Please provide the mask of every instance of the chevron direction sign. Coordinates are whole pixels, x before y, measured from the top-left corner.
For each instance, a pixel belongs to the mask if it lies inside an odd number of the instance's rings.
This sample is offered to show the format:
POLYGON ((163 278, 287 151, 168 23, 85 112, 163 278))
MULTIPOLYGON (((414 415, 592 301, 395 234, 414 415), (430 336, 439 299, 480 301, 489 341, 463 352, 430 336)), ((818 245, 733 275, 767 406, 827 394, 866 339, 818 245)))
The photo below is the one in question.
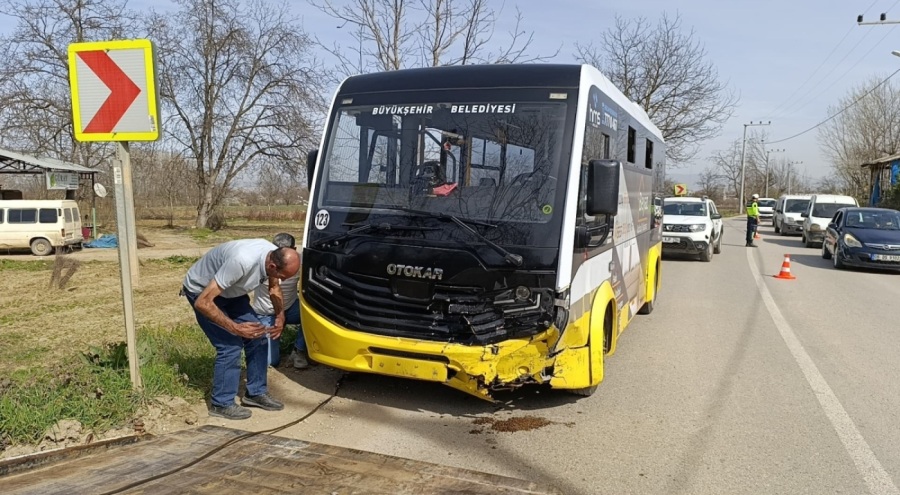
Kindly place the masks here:
POLYGON ((75 137, 79 141, 153 141, 159 138, 160 128, 152 42, 146 39, 77 43, 70 44, 68 48, 69 69, 75 137))

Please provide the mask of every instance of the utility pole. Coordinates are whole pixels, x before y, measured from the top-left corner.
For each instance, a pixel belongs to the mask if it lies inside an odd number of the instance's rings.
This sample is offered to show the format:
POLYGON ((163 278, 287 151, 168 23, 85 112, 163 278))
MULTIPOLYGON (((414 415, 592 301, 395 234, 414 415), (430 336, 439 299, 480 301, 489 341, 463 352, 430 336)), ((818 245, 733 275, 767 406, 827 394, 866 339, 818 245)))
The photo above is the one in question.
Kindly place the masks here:
POLYGON ((739 208, 744 209, 745 178, 745 157, 746 137, 747 127, 752 126, 761 126, 770 125, 772 121, 764 122, 754 122, 752 121, 747 124, 743 124, 744 128, 743 133, 741 157, 741 176, 740 187, 739 208))
POLYGON ((775 149, 766 151, 766 157, 765 180, 765 188, 764 197, 769 197, 768 193, 769 183, 769 157, 770 153, 783 152, 786 150, 784 149, 775 149))
POLYGON ((792 193, 792 182, 794 174, 793 167, 795 165, 804 163, 801 161, 793 161, 788 163, 788 182, 787 193, 790 194, 792 193))
POLYGON ((857 20, 858 25, 877 25, 896 24, 900 24, 900 21, 886 20, 886 13, 880 13, 880 21, 876 21, 864 22, 863 19, 863 15, 858 15, 857 20))

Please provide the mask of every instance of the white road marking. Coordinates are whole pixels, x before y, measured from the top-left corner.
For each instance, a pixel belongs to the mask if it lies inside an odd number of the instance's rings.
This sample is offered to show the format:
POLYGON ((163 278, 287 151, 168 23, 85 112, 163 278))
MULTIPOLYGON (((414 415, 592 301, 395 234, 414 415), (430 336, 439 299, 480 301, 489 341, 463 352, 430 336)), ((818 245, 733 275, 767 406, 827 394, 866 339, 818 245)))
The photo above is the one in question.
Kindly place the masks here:
POLYGON ((753 257, 754 249, 747 249, 747 259, 763 301, 778 330, 817 398, 823 410, 864 480, 872 495, 900 495, 900 491, 874 454, 870 447, 800 342, 789 324, 779 309, 767 287, 753 257))

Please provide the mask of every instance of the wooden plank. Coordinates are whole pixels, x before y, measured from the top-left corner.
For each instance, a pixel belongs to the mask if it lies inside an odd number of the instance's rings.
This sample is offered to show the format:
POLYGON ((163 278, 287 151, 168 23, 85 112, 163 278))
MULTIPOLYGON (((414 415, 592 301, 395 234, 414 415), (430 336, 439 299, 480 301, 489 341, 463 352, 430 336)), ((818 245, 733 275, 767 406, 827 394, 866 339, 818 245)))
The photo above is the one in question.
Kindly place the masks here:
MULTIPOLYGON (((208 494, 251 493, 408 494, 420 495, 464 493, 471 494, 552 494, 561 492, 528 481, 368 452, 265 435, 254 435, 223 449, 195 465, 124 492, 129 493, 178 494, 187 493, 208 494)), ((178 468, 246 432, 214 426, 204 426, 79 456, 7 476, 0 476, 0 494, 96 493, 121 489, 131 484, 178 468)))
MULTIPOLYGON (((0 461, 0 477, 75 458, 100 452, 113 447, 118 447, 139 441, 141 437, 135 435, 99 441, 91 444, 37 453, 0 461)), ((145 439, 152 438, 148 434, 145 439)))

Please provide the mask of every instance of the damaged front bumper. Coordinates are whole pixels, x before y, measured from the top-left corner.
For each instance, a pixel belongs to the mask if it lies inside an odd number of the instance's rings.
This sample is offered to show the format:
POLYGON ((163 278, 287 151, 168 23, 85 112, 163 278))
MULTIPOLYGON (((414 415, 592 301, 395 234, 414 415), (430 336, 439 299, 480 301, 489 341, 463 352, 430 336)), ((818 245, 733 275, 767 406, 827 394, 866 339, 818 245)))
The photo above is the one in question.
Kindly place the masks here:
POLYGON ((492 402, 491 393, 498 390, 513 389, 529 383, 566 383, 558 369, 555 377, 553 370, 557 358, 548 356, 550 345, 560 336, 555 326, 533 337, 513 339, 489 345, 465 345, 377 335, 346 329, 334 324, 305 304, 301 304, 302 323, 310 357, 316 361, 346 371, 366 372, 442 383, 451 387, 492 402))

